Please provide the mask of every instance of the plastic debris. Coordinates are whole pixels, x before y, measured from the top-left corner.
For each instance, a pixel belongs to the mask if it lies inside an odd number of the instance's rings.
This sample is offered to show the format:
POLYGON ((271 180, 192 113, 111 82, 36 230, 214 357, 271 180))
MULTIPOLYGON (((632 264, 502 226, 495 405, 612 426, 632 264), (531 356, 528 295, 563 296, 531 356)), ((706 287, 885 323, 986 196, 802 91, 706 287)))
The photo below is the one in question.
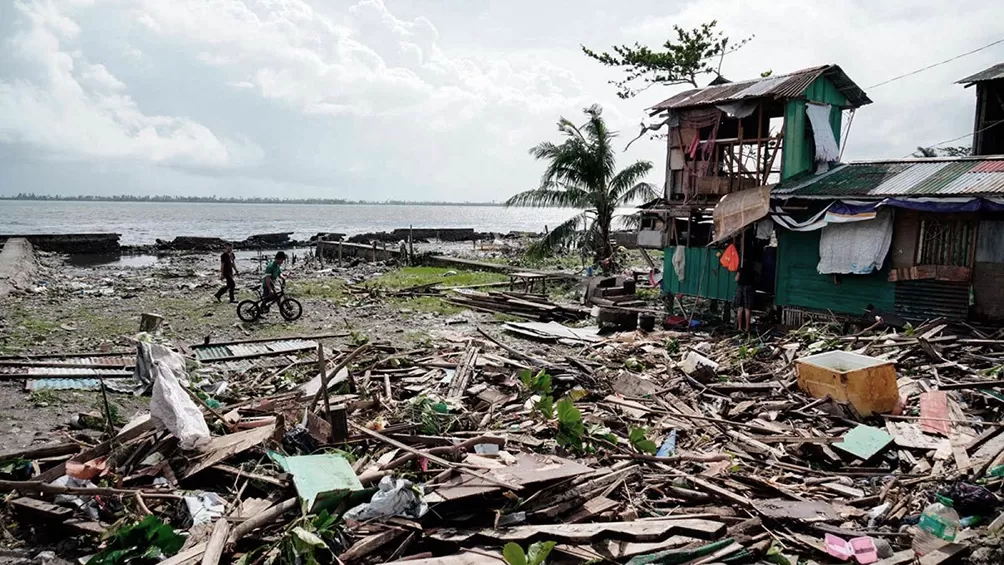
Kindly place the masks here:
POLYGON ((386 476, 381 479, 378 490, 369 503, 362 504, 351 509, 344 515, 345 520, 362 521, 380 518, 399 517, 418 519, 425 515, 428 510, 428 505, 424 500, 424 488, 420 485, 415 485, 409 480, 386 476))

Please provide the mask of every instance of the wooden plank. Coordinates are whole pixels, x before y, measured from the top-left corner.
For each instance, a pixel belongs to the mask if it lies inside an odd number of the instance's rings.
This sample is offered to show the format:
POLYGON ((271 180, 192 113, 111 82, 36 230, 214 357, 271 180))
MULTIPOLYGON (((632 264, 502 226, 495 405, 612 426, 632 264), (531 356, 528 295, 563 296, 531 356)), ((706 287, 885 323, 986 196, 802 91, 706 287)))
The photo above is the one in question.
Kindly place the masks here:
POLYGON ((586 501, 582 508, 573 514, 566 518, 565 522, 571 524, 583 521, 613 509, 617 507, 620 503, 618 501, 612 500, 604 496, 600 496, 586 501))
POLYGON ((464 356, 458 364, 455 372, 451 380, 447 394, 447 399, 457 399, 463 397, 476 368, 479 348, 471 346, 466 351, 464 356))
POLYGON ((362 559, 386 545, 407 534, 405 530, 396 528, 392 528, 361 539, 354 544, 347 550, 338 556, 338 559, 343 562, 351 562, 362 559))
POLYGON ((234 455, 256 446, 262 444, 270 438, 275 430, 275 423, 266 426, 223 436, 215 437, 205 446, 199 449, 199 453, 182 472, 178 473, 178 478, 183 479, 189 477, 234 455))
POLYGON ((475 537, 485 537, 501 542, 521 542, 535 538, 552 540, 565 543, 587 543, 595 539, 607 540, 612 539, 643 542, 654 542, 662 540, 671 535, 685 535, 707 540, 719 539, 727 530, 723 523, 709 520, 693 519, 671 520, 657 520, 580 524, 559 524, 519 526, 498 530, 490 529, 482 530, 452 531, 430 534, 433 538, 448 541, 463 542, 475 537))

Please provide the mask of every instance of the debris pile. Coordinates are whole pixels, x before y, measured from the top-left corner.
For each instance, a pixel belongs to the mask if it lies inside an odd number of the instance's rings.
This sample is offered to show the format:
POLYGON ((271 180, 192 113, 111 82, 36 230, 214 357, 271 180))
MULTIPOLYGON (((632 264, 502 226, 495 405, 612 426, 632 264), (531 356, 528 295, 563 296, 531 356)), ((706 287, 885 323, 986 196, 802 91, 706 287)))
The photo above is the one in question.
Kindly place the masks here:
MULTIPOLYGON (((959 516, 919 561, 929 565, 967 558, 972 562, 1001 563, 1004 551, 990 536, 1004 528, 999 495, 1004 476, 1004 436, 999 375, 1004 358, 1004 336, 934 321, 898 333, 875 326, 851 336, 811 326, 749 339, 676 332, 629 332, 606 337, 556 324, 504 324, 517 343, 482 327, 450 343, 403 350, 381 341, 340 347, 322 345, 329 336, 170 348, 141 342, 131 368, 119 356, 116 379, 153 391, 150 415, 136 419, 96 444, 72 440, 0 456, 0 484, 19 523, 105 538, 90 548, 93 563, 117 562, 110 556, 153 552, 169 564, 235 562, 450 563, 759 563, 911 563, 916 557, 912 545, 937 499, 959 516)), ((546 310, 548 303, 505 292, 475 293, 464 300, 546 310)), ((4 378, 34 379, 15 370, 57 360, 4 361, 4 378)))

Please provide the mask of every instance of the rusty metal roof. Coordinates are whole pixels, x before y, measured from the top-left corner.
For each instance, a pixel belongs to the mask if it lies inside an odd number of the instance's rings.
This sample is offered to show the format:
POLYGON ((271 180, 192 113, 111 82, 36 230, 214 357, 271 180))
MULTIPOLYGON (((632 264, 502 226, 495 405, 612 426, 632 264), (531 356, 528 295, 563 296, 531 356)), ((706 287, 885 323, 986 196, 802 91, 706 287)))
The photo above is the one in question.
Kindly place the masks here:
POLYGON ((1004 79, 1004 63, 999 63, 991 67, 980 72, 960 80, 955 84, 962 84, 969 85, 980 82, 1000 79, 1004 79))
POLYGON ((771 197, 793 197, 826 198, 855 197, 953 196, 1004 195, 1004 156, 985 157, 916 159, 889 161, 863 161, 840 165, 826 173, 815 175, 811 173, 802 174, 777 185, 772 189, 771 197))
POLYGON ((734 102, 756 98, 791 99, 801 96, 810 85, 821 76, 825 76, 848 100, 848 108, 856 108, 872 102, 862 90, 836 65, 826 65, 800 70, 787 74, 723 84, 681 92, 651 108, 652 114, 671 109, 683 109, 734 102))

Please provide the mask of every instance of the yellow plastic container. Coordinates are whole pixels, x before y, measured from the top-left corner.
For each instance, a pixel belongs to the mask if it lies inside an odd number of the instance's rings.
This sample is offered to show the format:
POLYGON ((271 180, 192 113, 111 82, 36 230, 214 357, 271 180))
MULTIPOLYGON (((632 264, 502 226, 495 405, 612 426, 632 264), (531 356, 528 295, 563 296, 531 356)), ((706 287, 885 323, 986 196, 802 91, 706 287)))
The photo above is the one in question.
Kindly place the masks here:
POLYGON ((828 395, 837 402, 851 404, 863 417, 876 413, 891 413, 898 402, 899 396, 895 366, 893 362, 842 351, 832 351, 799 359, 795 362, 799 388, 816 398, 822 398, 828 395))

